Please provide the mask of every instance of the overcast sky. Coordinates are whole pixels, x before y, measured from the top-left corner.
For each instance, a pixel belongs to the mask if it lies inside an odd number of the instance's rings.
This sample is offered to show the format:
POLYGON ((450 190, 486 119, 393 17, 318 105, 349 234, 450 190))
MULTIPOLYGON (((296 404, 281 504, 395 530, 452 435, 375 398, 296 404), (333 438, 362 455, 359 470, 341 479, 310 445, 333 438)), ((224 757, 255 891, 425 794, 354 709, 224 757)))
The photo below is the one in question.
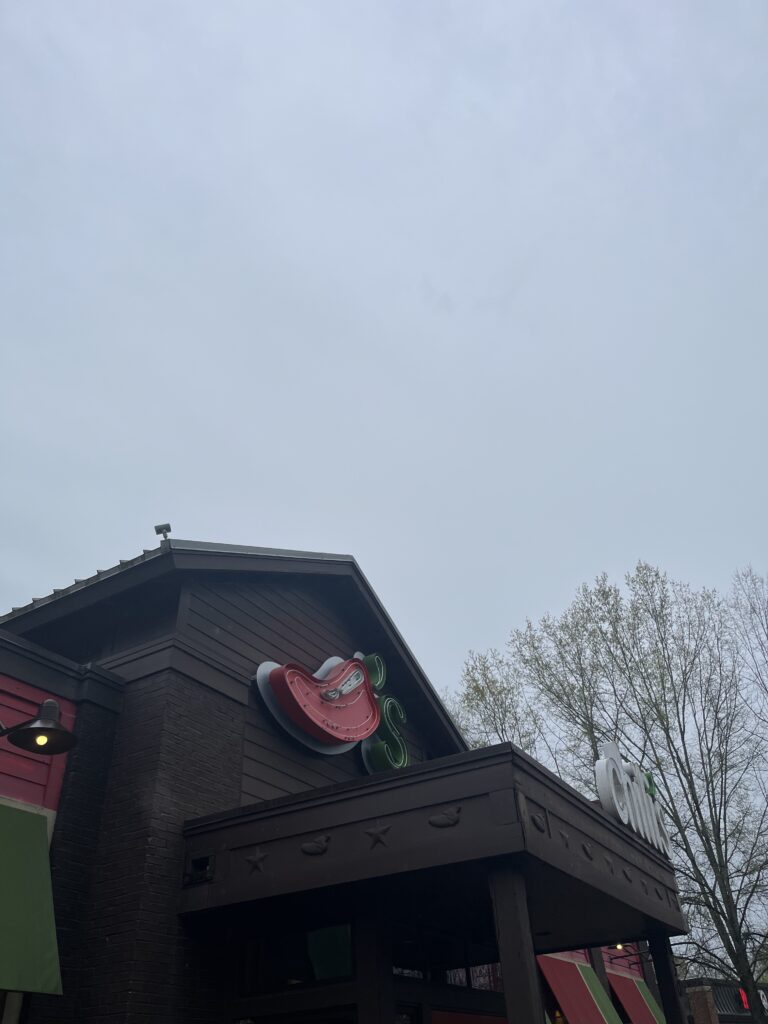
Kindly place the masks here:
POLYGON ((0 529, 0 606, 4 610, 155 546, 153 524, 170 519, 175 537, 353 553, 438 688, 457 683, 467 650, 503 644, 510 627, 565 607, 579 584, 604 570, 618 578, 642 557, 697 585, 726 586, 736 566, 766 568, 768 247, 768 5, 762 0, 571 1, 285 0, 0 0, 0 529))

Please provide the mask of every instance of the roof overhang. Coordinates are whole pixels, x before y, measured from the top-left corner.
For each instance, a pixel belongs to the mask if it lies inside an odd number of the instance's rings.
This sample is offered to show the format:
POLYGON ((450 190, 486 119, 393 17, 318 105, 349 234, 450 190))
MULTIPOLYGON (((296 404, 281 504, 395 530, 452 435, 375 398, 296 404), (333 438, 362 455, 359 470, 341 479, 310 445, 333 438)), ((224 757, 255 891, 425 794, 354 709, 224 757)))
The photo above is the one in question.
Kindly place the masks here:
POLYGON ((80 665, 18 637, 0 630, 0 674, 19 680, 44 691, 77 702, 87 701, 118 712, 122 706, 124 680, 114 673, 95 665, 80 665))
MULTIPOLYGON (((332 887, 464 865, 477 867, 500 858, 517 858, 528 872, 531 916, 541 935, 549 933, 545 923, 556 914, 573 916, 572 930, 559 926, 557 943, 572 942, 641 938, 654 933, 679 934, 686 931, 671 863, 541 766, 508 743, 428 762, 406 770, 190 821, 185 826, 187 877, 181 896, 182 912, 224 907, 332 887), (586 925, 591 908, 596 930, 593 934, 586 925)), ((543 938, 537 945, 544 952, 548 942, 543 938)))

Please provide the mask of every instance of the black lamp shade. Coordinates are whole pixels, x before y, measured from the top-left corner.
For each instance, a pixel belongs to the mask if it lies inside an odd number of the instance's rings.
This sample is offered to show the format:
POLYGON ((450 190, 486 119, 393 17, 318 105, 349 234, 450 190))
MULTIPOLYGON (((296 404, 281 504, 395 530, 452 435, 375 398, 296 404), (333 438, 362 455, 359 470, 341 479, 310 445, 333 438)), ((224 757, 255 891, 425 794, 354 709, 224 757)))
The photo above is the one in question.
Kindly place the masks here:
POLYGON ((44 755, 51 755, 64 753, 73 748, 77 741, 76 737, 60 725, 60 710, 56 700, 45 700, 40 706, 37 718, 8 731, 8 742, 26 751, 44 755))

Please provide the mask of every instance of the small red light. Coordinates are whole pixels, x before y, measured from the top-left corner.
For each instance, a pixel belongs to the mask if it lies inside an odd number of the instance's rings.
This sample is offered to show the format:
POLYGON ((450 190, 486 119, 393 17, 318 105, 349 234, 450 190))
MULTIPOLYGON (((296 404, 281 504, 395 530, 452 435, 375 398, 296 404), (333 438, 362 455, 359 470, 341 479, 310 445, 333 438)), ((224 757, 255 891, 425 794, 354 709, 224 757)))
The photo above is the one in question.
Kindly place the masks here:
POLYGON ((747 997, 746 991, 742 988, 740 988, 739 991, 740 996, 742 1005, 745 1009, 749 1010, 749 1003, 747 997))

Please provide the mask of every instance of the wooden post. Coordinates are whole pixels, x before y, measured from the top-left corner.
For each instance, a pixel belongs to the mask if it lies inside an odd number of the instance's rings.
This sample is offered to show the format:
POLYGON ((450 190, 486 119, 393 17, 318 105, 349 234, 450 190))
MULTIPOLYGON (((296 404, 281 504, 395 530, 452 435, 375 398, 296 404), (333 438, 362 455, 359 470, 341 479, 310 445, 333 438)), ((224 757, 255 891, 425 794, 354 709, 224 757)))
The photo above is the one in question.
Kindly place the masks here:
POLYGON ((490 871, 489 882, 493 906, 507 1017, 509 1021, 517 1021, 527 1024, 539 1024, 545 1020, 538 968, 535 955, 528 911, 525 879, 520 872, 510 867, 500 867, 490 871))
POLYGON ((661 1005, 661 996, 655 972, 651 964, 649 947, 647 941, 638 941, 638 949, 640 956, 641 966, 644 979, 656 1001, 661 1005))
POLYGON ((667 1024, 685 1024, 685 1018, 682 1009, 678 987, 678 983, 668 938, 661 936, 654 936, 649 939, 648 943, 653 962, 661 998, 662 1009, 666 1018, 667 1024))
POLYGON ((601 984, 609 995, 611 991, 606 968, 602 947, 589 947, 588 952, 590 963, 601 984))
POLYGON ((395 1013, 394 988, 391 936, 386 921, 367 915, 357 919, 354 924, 355 975, 359 1024, 393 1024, 395 1013))

